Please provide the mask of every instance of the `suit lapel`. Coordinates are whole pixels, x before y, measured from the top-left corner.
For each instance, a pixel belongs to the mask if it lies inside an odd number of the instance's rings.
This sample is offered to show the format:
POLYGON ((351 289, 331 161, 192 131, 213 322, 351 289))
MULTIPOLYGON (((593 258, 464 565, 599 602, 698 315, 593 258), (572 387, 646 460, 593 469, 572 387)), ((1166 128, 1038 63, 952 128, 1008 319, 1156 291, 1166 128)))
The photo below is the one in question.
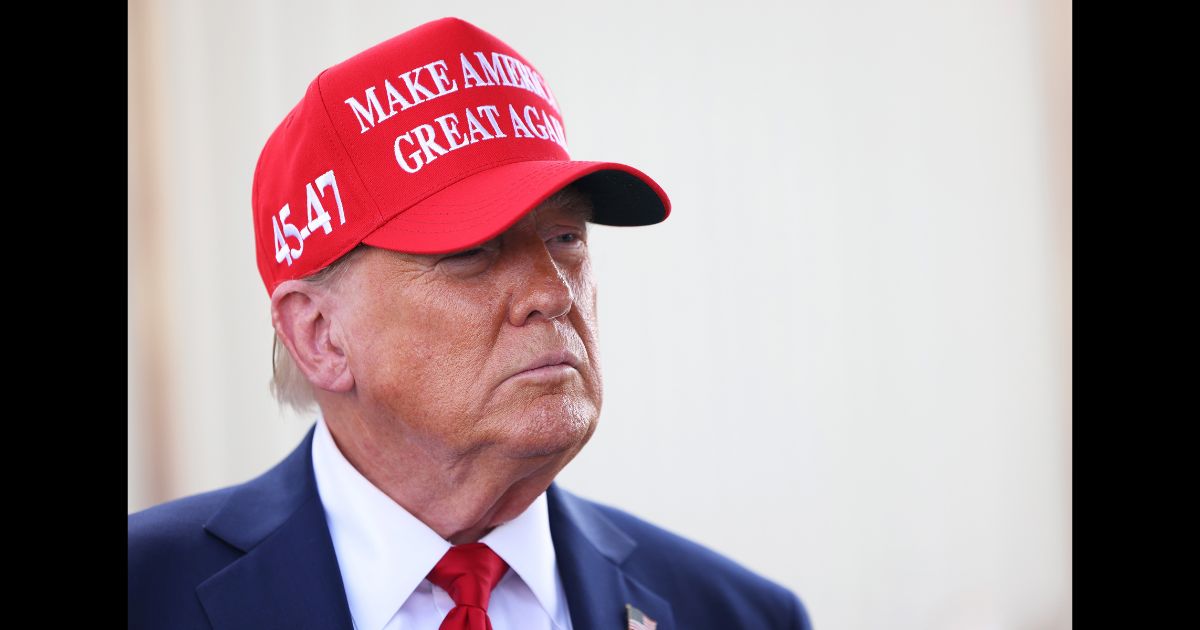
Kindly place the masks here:
MULTIPOLYGON (((204 529, 245 554, 198 586, 196 592, 215 630, 278 628, 299 629, 352 630, 352 622, 339 567, 316 486, 311 457, 315 424, 298 447, 280 464, 235 491, 204 529)), ((625 604, 631 604, 656 621, 658 630, 676 630, 670 603, 621 569, 638 544, 590 504, 552 483, 547 492, 551 533, 574 630, 614 630, 627 628, 625 604)))
POLYGON ((280 464, 237 490, 205 526, 207 531, 246 554, 197 586, 197 594, 215 630, 276 628, 352 630, 352 623, 339 568, 312 470, 311 453, 313 432, 311 428, 302 443, 280 464))
POLYGON ((658 630, 676 630, 670 602, 622 571, 622 565, 638 544, 592 506, 552 483, 547 492, 552 538, 574 630, 614 630, 627 628, 625 604, 631 604, 656 621, 658 630))

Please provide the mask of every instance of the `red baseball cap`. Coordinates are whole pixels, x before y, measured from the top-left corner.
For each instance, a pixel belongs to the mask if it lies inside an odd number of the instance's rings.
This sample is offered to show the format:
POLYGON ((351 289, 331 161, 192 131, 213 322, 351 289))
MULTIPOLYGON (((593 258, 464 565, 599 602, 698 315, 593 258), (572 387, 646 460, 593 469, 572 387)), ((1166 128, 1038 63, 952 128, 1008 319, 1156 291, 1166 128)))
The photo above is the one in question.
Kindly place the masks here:
POLYGON ((659 185, 637 169, 614 162, 572 161, 568 154, 562 117, 552 91, 532 65, 498 38, 458 18, 443 18, 407 31, 320 73, 299 102, 270 136, 255 167, 252 198, 258 267, 269 296, 283 280, 306 277, 334 261, 359 244, 418 254, 446 253, 472 247, 497 236, 556 191, 573 182, 593 199, 595 223, 626 226, 654 224, 668 217, 671 202, 659 185))

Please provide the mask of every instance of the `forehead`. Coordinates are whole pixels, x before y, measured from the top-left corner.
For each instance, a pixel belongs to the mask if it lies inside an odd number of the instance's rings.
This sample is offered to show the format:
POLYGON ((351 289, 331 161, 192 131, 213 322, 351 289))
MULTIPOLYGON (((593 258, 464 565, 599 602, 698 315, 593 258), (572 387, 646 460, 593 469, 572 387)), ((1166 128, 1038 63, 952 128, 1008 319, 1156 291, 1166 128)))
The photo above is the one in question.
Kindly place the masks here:
POLYGON ((569 186, 556 192, 533 209, 530 214, 543 214, 581 219, 585 221, 590 221, 594 212, 594 206, 589 196, 573 187, 569 186))

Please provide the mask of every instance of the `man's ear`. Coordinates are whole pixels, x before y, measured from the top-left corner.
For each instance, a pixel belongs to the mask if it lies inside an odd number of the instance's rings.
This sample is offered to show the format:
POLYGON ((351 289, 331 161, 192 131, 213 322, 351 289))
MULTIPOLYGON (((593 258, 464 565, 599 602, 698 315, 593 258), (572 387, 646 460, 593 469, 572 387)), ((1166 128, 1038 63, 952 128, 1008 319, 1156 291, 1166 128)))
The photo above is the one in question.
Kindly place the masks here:
POLYGON ((313 387, 334 392, 346 392, 353 388, 354 382, 345 351, 331 335, 332 314, 326 288, 301 280, 287 280, 278 285, 271 297, 272 324, 282 342, 298 367, 313 387))

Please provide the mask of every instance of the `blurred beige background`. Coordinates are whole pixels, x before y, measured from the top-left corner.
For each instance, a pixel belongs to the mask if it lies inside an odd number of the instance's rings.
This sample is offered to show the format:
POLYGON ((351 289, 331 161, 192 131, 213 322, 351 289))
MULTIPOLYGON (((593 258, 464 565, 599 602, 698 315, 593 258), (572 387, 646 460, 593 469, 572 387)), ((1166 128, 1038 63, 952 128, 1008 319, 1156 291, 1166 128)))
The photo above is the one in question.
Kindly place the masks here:
POLYGON ((574 158, 623 160, 653 175, 673 197, 674 213, 663 225, 637 229, 597 228, 591 244, 600 291, 605 400, 599 429, 589 446, 558 478, 566 488, 625 509, 714 548, 798 592, 820 629, 1054 629, 1071 627, 1071 3, 1061 0, 713 2, 320 2, 291 0, 178 2, 140 0, 129 3, 129 510, 255 477, 293 448, 314 419, 281 412, 269 395, 271 333, 266 295, 255 268, 249 202, 252 171, 263 142, 320 70, 426 20, 460 16, 507 40, 542 72, 560 101, 574 158))

